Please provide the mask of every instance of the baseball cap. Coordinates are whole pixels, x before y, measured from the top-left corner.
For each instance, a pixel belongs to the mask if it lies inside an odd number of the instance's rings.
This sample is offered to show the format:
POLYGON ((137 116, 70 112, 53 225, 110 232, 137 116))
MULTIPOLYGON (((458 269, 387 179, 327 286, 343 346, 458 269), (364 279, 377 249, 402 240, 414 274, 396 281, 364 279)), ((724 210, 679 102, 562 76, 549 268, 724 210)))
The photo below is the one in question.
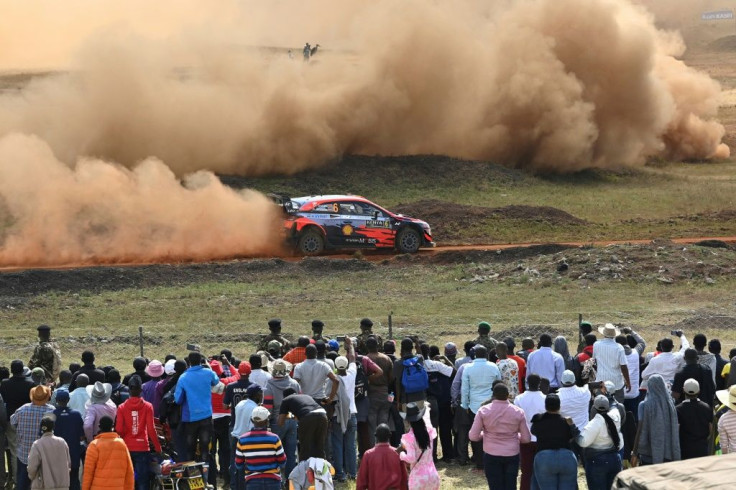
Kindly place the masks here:
POLYGON ((345 369, 349 366, 349 362, 347 358, 343 356, 339 356, 334 362, 336 368, 341 369, 345 369))
POLYGON ((269 410, 262 406, 257 406, 259 407, 254 408, 251 414, 251 420, 254 422, 262 422, 266 421, 270 419, 270 414, 269 410))
POLYGON ((700 387, 698 381, 694 379, 690 378, 685 381, 683 385, 683 390, 686 394, 691 395, 696 395, 700 393, 700 387))
POLYGON ((446 355, 450 355, 450 356, 458 354, 457 353, 457 346, 453 342, 449 342, 445 344, 444 349, 446 355))
POLYGON ((55 398, 57 402, 68 402, 70 398, 70 395, 68 391, 63 389, 61 389, 56 391, 55 398))
POLYGON ((251 399, 259 393, 260 393, 264 390, 258 384, 254 383, 247 388, 246 393, 247 397, 251 399))
POLYGON ((339 343, 337 340, 333 339, 330 339, 327 344, 329 349, 329 350, 337 352, 338 350, 339 352, 339 343))
POLYGON ((599 411, 607 411, 610 407, 610 403, 608 399, 605 395, 597 395, 594 401, 594 408, 599 411))
POLYGON ((606 389, 606 390, 609 394, 613 394, 616 391, 614 383, 611 381, 604 381, 604 385, 606 389))
POLYGON ((252 367, 250 363, 245 361, 241 361, 238 367, 238 373, 242 376, 250 375, 252 371, 252 367))
POLYGON ((562 375, 561 382, 563 386, 570 386, 575 384, 575 377, 574 373, 570 370, 565 370, 562 375))

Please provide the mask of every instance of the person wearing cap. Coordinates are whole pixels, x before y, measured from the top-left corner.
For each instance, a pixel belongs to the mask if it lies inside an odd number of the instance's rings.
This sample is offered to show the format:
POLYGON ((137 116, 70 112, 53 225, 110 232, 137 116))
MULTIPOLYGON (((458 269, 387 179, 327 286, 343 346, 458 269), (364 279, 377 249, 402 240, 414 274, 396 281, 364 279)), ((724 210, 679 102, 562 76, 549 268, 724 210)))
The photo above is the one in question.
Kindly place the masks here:
POLYGON ((276 340, 281 344, 281 354, 282 356, 292 349, 291 342, 282 335, 282 323, 281 319, 272 319, 268 321, 268 325, 270 333, 267 335, 263 336, 258 345, 257 350, 267 351, 269 342, 276 340))
POLYGON ((485 321, 481 321, 478 325, 477 329, 478 337, 473 341, 475 345, 479 344, 485 346, 489 354, 495 351, 495 348, 498 341, 490 336, 491 327, 490 323, 485 321))
POLYGON ((621 419, 618 411, 611 409, 608 398, 603 395, 598 395, 595 399, 593 404, 596 414, 587 424, 576 439, 577 444, 585 450, 584 464, 587 484, 590 490, 607 490, 611 488, 616 475, 622 470, 622 461, 619 452, 623 447, 624 441, 620 433, 621 427, 621 419))
POLYGON ((170 383, 172 379, 176 374, 176 365, 177 361, 174 357, 165 361, 164 366, 164 376, 159 379, 155 386, 154 399, 157 400, 157 404, 152 404, 154 407, 154 417, 161 420, 163 411, 166 407, 163 407, 163 397, 174 385, 170 383))
POLYGON ((39 385, 32 388, 29 392, 31 402, 25 404, 16 410, 10 418, 10 425, 15 429, 17 440, 17 457, 16 490, 26 490, 30 488, 27 470, 29 452, 34 441, 38 439, 41 420, 44 416, 53 411, 54 407, 49 404, 51 391, 47 386, 39 385))
POLYGON ((108 383, 103 383, 97 382, 93 385, 88 385, 86 388, 90 397, 84 416, 84 432, 88 442, 92 442, 98 430, 99 422, 103 416, 108 416, 115 419, 118 409, 114 402, 111 401, 112 385, 108 383))
POLYGON ((312 332, 312 339, 316 341, 321 340, 328 342, 331 338, 323 335, 324 324, 325 323, 318 319, 314 319, 311 324, 312 332))
MULTIPOLYGON (((231 431, 235 421, 235 408, 241 400, 246 398, 247 389, 253 384, 249 378, 252 372, 252 367, 250 362, 245 361, 241 361, 238 367, 237 371, 240 377, 237 381, 226 385, 222 402, 223 408, 230 410, 231 419, 230 420, 230 429, 231 431)), ((257 355, 259 363, 261 358, 257 355)))
POLYGON ((681 459, 681 450, 679 442, 679 432, 677 414, 673 399, 663 377, 659 375, 654 375, 648 379, 646 398, 639 404, 638 413, 639 422, 638 435, 638 442, 632 450, 632 462, 636 456, 640 461, 642 465, 663 463, 664 462, 677 461, 681 459))
POLYGON ((529 354, 527 362, 527 377, 532 373, 537 374, 543 378, 547 378, 550 382, 550 388, 556 390, 560 385, 562 375, 565 369, 564 361, 561 355, 556 352, 552 349, 553 342, 551 336, 547 334, 541 334, 539 341, 539 348, 529 354))
POLYGON ((129 381, 130 398, 119 407, 115 426, 116 432, 125 442, 135 469, 135 484, 137 490, 147 489, 149 485, 151 456, 149 447, 149 440, 153 445, 156 452, 161 454, 161 446, 155 428, 154 421, 153 406, 142 398, 142 380, 135 374, 129 381))
POLYGON ((355 389, 357 370, 354 351, 350 340, 346 339, 348 357, 340 356, 335 360, 336 371, 341 381, 337 391, 338 395, 333 417, 330 424, 330 434, 332 454, 331 462, 335 469, 335 480, 344 482, 348 478, 354 479, 357 475, 357 454, 356 450, 357 418, 358 410, 356 404, 355 389))
POLYGON ((604 338, 595 342, 593 350, 593 358, 595 359, 597 368, 596 381, 600 382, 607 381, 613 381, 615 391, 613 395, 619 403, 623 403, 624 399, 625 391, 631 391, 631 384, 629 376, 628 362, 625 353, 624 347, 616 342, 615 338, 620 335, 620 330, 612 324, 608 323, 598 329, 604 338))
POLYGON ((470 441, 482 441, 483 466, 489 487, 495 490, 515 489, 520 461, 520 445, 531 442, 531 437, 523 409, 509 403, 509 388, 501 381, 493 386, 493 398, 491 402, 479 408, 469 433, 470 441))
POLYGON ((560 397, 554 393, 545 397, 545 411, 532 417, 530 431, 537 441, 537 453, 534 459, 533 475, 534 473, 535 488, 547 490, 573 490, 577 488, 577 458, 572 450, 571 441, 577 437, 580 432, 571 418, 565 418, 560 412, 560 397))
MULTIPOLYGON (((133 490, 135 486, 134 469, 130 454, 125 442, 113 429, 115 424, 110 417, 103 417, 99 426, 99 432, 95 439, 88 447, 86 452, 83 476, 82 490, 95 490, 99 489, 112 490, 133 490)), ((143 383, 136 383, 138 391, 143 383)))
POLYGON ((679 334, 681 345, 681 349, 677 352, 673 352, 674 346, 673 340, 668 337, 660 340, 659 345, 661 352, 649 360, 648 364, 642 373, 642 380, 646 382, 651 376, 657 374, 663 377, 668 386, 671 386, 674 381, 675 374, 683 368, 685 364, 684 357, 684 351, 691 347, 683 331, 675 331, 674 333, 679 334))
POLYGON ((564 418, 571 418, 579 431, 582 431, 589 421, 589 409, 591 397, 591 393, 587 386, 583 387, 576 386, 575 381, 575 374, 569 370, 564 370, 562 377, 562 386, 558 389, 558 394, 560 402, 560 415, 564 418))
MULTIPOLYGON (((231 439, 230 435, 231 425, 231 409, 224 406, 224 390, 219 393, 211 392, 211 397, 213 428, 213 435, 210 448, 211 471, 208 473, 210 484, 215 485, 218 470, 226 485, 230 486, 230 473, 227 469, 232 458, 231 451, 231 439), (220 466, 215 466, 216 455, 220 466)), ((219 360, 214 359, 209 362, 210 368, 218 377, 221 384, 225 387, 236 382, 240 379, 240 373, 232 368, 232 375, 228 375, 224 368, 230 367, 228 359, 224 356, 220 356, 219 360)))
POLYGON ((60 437, 66 441, 68 447, 70 459, 69 486, 69 490, 78 490, 82 487, 79 478, 79 473, 82 449, 81 442, 85 438, 84 433, 83 420, 82 416, 79 412, 68 407, 69 397, 69 392, 66 390, 58 390, 56 393, 56 409, 52 412, 55 417, 54 435, 60 437))
POLYGON ((24 366, 23 361, 15 359, 10 363, 10 372, 11 376, 0 384, 0 396, 4 402, 6 407, 6 422, 7 426, 5 432, 8 450, 10 454, 11 467, 13 476, 17 475, 17 436, 15 428, 9 422, 12 415, 22 406, 31 401, 30 395, 30 390, 34 387, 34 383, 23 375, 23 370, 24 366))
MULTIPOLYGON (((513 403, 524 411, 527 426, 531 429, 531 421, 534 416, 545 412, 545 396, 540 390, 541 378, 535 374, 531 374, 528 379, 528 389, 515 398, 513 403)), ((520 487, 521 490, 530 490, 533 474, 533 464, 537 448, 536 437, 532 432, 530 443, 520 443, 520 468, 521 472, 520 487)))
POLYGON ((141 397, 152 405, 154 411, 154 415, 157 419, 159 416, 159 408, 163 394, 157 391, 157 386, 159 382, 163 380, 165 373, 164 365, 158 360, 154 358, 148 365, 145 370, 150 378, 148 381, 144 381, 142 387, 141 397))
POLYGON ((84 374, 88 377, 89 384, 93 384, 98 381, 103 383, 105 380, 105 372, 95 366, 95 356, 92 351, 86 350, 81 354, 82 365, 79 370, 74 373, 70 387, 71 391, 75 390, 77 386, 76 380, 79 375, 84 374))
POLYGON ((46 384, 47 375, 42 367, 36 367, 31 370, 31 379, 34 383, 34 385, 46 384))
POLYGON ((444 345, 443 352, 444 356, 448 358, 454 365, 457 360, 458 349, 456 344, 452 342, 448 342, 444 345))
POLYGON ((31 488, 38 489, 59 489, 70 488, 70 475, 71 465, 69 449, 65 440, 54 435, 55 420, 53 415, 45 415, 40 424, 41 437, 32 444, 29 454, 27 469, 28 477, 31 483, 31 488))
POLYGON ((721 416, 717 424, 722 454, 731 454, 736 453, 736 385, 733 385, 726 389, 716 392, 718 400, 729 410, 721 416))
POLYGON ((253 428, 239 437, 236 449, 235 464, 238 470, 245 474, 244 489, 281 490, 282 478, 279 470, 284 467, 286 462, 286 457, 279 437, 268 430, 270 417, 270 413, 265 407, 257 407, 252 410, 250 417, 253 428))
POLYGON ((310 343, 310 339, 305 336, 300 336, 297 340, 297 346, 285 353, 282 357, 283 360, 287 362, 293 366, 302 362, 306 359, 306 348, 310 343))
POLYGON ((134 372, 127 375, 123 378, 123 384, 127 386, 130 379, 133 375, 138 375, 144 383, 150 380, 150 376, 147 374, 146 369, 148 363, 146 359, 142 357, 136 357, 133 361, 134 372))
POLYGON ((693 379, 698 382, 699 388, 699 399, 706 403, 712 410, 715 397, 715 386, 710 368, 706 365, 699 363, 699 355, 695 349, 687 349, 684 354, 685 366, 675 375, 671 390, 672 395, 676 402, 682 399, 683 387, 685 381, 689 379, 693 379))
POLYGON ((46 382, 53 383, 58 379, 62 364, 61 352, 57 343, 51 339, 50 328, 47 324, 37 327, 39 342, 35 348, 28 365, 32 369, 38 367, 42 369, 45 375, 46 382))
POLYGON ((297 463, 297 424, 295 418, 286 418, 283 425, 279 425, 278 420, 281 404, 285 390, 289 389, 298 394, 302 392, 299 384, 289 376, 290 368, 285 361, 279 359, 274 362, 271 368, 273 377, 267 381, 264 391, 264 399, 263 406, 271 411, 271 431, 279 436, 282 442, 287 460, 285 468, 285 474, 289 475, 297 463))
POLYGON ((271 358, 282 358, 282 345, 279 341, 275 340, 270 340, 267 345, 267 351, 266 351, 271 358))
POLYGON ((684 381, 683 389, 686 399, 676 406, 676 410, 679 424, 679 431, 681 454, 683 460, 688 459, 709 456, 709 438, 712 430, 713 410, 709 405, 698 399, 700 388, 698 381, 691 378, 684 381))
POLYGON ((357 343, 355 347, 358 355, 366 355, 368 352, 366 344, 367 339, 372 336, 376 338, 379 346, 379 350, 382 350, 383 342, 381 336, 372 332, 373 322, 368 318, 363 318, 360 322, 361 333, 357 337, 357 343))
POLYGON ((258 384, 253 384, 248 387, 245 397, 240 400, 235 408, 233 418, 234 425, 231 429, 230 434, 231 447, 230 474, 229 485, 232 490, 236 490, 243 487, 243 472, 238 469, 236 460, 237 450, 237 445, 240 437, 252 429, 253 425, 251 418, 252 411, 263 403, 263 390, 258 384))
POLYGON ((408 475, 406 467, 397 453, 390 445, 391 430, 387 424, 380 424, 376 429, 374 436, 376 442, 374 447, 366 451, 361 461, 356 483, 356 490, 408 490, 408 475))
POLYGON ((438 490, 440 486, 440 478, 435 466, 432 456, 433 445, 437 434, 430 421, 428 405, 421 405, 410 401, 406 406, 406 410, 402 413, 407 431, 401 438, 401 444, 398 449, 400 459, 409 466, 408 489, 413 490, 438 490))

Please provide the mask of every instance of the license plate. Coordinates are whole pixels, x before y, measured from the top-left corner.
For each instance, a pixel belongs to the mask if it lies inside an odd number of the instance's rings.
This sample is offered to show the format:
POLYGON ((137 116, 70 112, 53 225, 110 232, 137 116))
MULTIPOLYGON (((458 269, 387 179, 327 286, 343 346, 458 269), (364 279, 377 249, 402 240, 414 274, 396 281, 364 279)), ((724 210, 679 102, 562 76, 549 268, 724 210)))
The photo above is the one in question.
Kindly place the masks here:
POLYGON ((205 488, 205 484, 202 477, 197 477, 189 479, 189 488, 192 490, 204 489, 205 488))

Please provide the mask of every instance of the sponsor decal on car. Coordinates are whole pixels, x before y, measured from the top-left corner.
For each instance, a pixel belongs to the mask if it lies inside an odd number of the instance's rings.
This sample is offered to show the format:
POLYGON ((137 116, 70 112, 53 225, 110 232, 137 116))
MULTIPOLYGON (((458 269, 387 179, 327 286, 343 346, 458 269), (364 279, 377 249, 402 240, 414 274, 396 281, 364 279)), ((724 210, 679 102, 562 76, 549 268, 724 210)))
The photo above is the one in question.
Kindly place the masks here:
POLYGON ((347 224, 342 227, 342 233, 345 235, 351 235, 354 231, 353 225, 347 224))
POLYGON ((368 227, 377 228, 390 228, 391 224, 390 220, 367 220, 366 222, 366 226, 368 227))

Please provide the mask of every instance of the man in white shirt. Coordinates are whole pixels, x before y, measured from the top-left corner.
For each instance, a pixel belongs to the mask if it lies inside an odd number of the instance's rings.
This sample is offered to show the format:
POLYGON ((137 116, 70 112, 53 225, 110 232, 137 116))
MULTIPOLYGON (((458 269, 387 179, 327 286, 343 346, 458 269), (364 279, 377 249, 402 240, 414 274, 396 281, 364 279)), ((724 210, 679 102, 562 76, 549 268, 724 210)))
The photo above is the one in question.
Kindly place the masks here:
POLYGON ((595 359, 597 370, 596 381, 599 382, 611 381, 614 386, 614 396, 619 403, 623 403, 624 399, 624 388, 629 391, 631 387, 629 375, 628 364, 623 346, 617 343, 614 338, 621 334, 619 329, 612 324, 609 323, 597 330, 603 335, 603 339, 595 342, 593 349, 593 358, 595 359))
POLYGON ((350 339, 346 338, 345 344, 347 351, 347 357, 340 356, 334 361, 337 373, 341 380, 335 410, 335 414, 330 422, 330 434, 332 450, 332 462, 335 469, 335 481, 344 482, 349 478, 354 479, 357 475, 357 450, 356 446, 357 426, 357 407, 355 401, 355 387, 357 372, 354 349, 350 339))
POLYGON ((660 347, 662 351, 659 355, 652 357, 647 367, 642 373, 642 378, 644 382, 641 387, 645 388, 645 383, 652 375, 657 374, 661 375, 670 388, 676 373, 684 367, 685 363, 683 356, 684 351, 691 346, 682 331, 677 331, 680 337, 682 346, 679 352, 672 353, 674 344, 671 338, 665 338, 660 341, 660 347))
MULTIPOLYGON (((536 374, 532 374, 527 379, 528 389, 524 393, 520 394, 514 399, 513 403, 524 410, 527 426, 531 428, 531 420, 534 415, 545 412, 545 400, 546 396, 540 390, 541 377, 536 374)), ((527 490, 530 488, 533 475, 533 463, 536 452, 536 437, 531 434, 531 442, 520 444, 520 448, 521 490, 527 490)))
POLYGON ((565 370, 562 377, 562 386, 558 391, 558 396, 560 399, 560 415, 564 418, 570 417, 581 432, 589 420, 589 405, 591 397, 591 393, 587 386, 581 387, 576 386, 574 373, 569 370, 565 370))

